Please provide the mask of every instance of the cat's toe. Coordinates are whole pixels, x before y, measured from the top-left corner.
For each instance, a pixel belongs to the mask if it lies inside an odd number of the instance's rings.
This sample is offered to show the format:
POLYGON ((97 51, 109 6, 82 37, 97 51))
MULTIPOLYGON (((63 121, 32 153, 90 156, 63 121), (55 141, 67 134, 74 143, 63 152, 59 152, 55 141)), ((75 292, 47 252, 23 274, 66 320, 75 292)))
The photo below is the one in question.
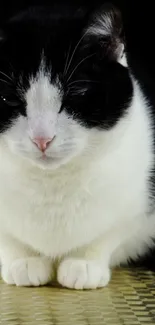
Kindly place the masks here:
POLYGON ((58 276, 57 274, 58 282, 63 286, 68 288, 79 289, 77 290, 84 289, 95 289, 99 287, 103 287, 107 285, 110 279, 110 271, 108 267, 102 267, 99 262, 94 261, 75 259, 66 259, 61 262, 58 269, 58 276))
POLYGON ((9 265, 3 265, 2 270, 2 277, 5 282, 9 284, 14 284, 18 286, 40 286, 44 285, 48 283, 52 280, 53 276, 53 268, 52 263, 49 259, 45 258, 33 257, 28 257, 30 258, 26 258, 18 259, 14 261, 9 265))

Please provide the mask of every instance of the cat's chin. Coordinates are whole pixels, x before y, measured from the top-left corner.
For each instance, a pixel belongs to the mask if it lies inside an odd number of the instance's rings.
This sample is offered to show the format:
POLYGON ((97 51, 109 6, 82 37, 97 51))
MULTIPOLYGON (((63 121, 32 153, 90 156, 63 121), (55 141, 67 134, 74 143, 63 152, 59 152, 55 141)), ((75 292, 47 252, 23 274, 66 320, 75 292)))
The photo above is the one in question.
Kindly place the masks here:
POLYGON ((30 163, 34 166, 35 166, 43 170, 55 170, 59 168, 63 165, 65 165, 68 161, 67 159, 67 161, 63 159, 57 158, 48 158, 48 157, 45 159, 28 159, 30 163))
POLYGON ((40 169, 47 170, 54 170, 59 168, 63 163, 60 159, 58 160, 47 159, 49 160, 34 159, 36 160, 31 160, 31 163, 36 166, 40 168, 40 169))

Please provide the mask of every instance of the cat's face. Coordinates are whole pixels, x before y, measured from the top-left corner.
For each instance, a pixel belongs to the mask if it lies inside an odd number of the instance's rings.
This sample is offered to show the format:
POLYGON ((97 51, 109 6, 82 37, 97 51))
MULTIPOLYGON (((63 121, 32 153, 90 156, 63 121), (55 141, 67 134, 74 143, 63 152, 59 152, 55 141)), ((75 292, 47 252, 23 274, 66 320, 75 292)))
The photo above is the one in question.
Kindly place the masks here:
POLYGON ((20 155, 43 168, 56 168, 69 161, 73 158, 90 150, 92 138, 96 134, 112 128, 122 116, 129 102, 132 92, 132 87, 127 68, 124 67, 123 46, 120 37, 120 31, 116 23, 119 19, 113 11, 104 12, 85 26, 83 16, 78 14, 70 19, 61 12, 51 12, 33 9, 14 18, 6 24, 4 34, 1 39, 0 52, 0 135, 13 153, 20 155))

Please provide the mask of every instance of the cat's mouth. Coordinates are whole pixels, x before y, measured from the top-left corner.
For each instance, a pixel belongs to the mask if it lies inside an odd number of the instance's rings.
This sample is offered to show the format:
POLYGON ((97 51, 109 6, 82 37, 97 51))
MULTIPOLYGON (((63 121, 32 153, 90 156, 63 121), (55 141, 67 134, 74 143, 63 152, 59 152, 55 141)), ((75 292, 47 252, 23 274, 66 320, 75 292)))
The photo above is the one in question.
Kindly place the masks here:
POLYGON ((44 152, 40 158, 41 160, 45 160, 49 158, 44 152))
POLYGON ((53 162, 51 161, 55 162, 60 160, 60 159, 55 157, 49 156, 48 156, 45 154, 43 154, 43 155, 39 157, 39 160, 42 162, 53 162))
POLYGON ((70 160, 70 156, 66 156, 66 157, 62 155, 60 156, 59 154, 58 156, 53 154, 54 155, 48 155, 48 153, 46 154, 41 154, 37 156, 28 156, 27 154, 27 159, 34 165, 35 165, 44 169, 54 169, 58 168, 62 165, 66 164, 70 160))
POLYGON ((61 159, 59 158, 50 157, 46 155, 42 156, 41 156, 34 159, 30 159, 32 164, 33 164, 41 168, 42 169, 55 169, 59 167, 62 163, 61 159))

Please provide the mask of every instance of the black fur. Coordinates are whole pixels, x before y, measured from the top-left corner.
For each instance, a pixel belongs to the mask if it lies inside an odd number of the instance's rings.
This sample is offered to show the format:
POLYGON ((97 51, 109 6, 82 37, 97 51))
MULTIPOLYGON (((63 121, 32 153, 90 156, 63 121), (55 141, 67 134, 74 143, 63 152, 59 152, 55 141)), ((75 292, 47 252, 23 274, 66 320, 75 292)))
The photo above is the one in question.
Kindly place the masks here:
POLYGON ((32 7, 14 16, 5 23, 3 29, 3 41, 1 41, 0 56, 0 68, 4 82, 0 80, 0 89, 1 101, 0 105, 2 113, 1 131, 3 130, 2 126, 6 125, 17 113, 25 114, 25 104, 20 95, 21 88, 26 89, 28 85, 29 76, 35 76, 39 68, 42 55, 44 55, 47 70, 51 69, 51 83, 55 81, 57 75, 62 82, 63 101, 61 110, 65 109, 83 124, 87 127, 108 128, 114 125, 124 112, 127 105, 132 95, 132 88, 127 69, 121 66, 112 56, 116 49, 107 50, 107 41, 109 48, 112 46, 114 35, 108 39, 93 37, 83 37, 85 30, 91 23, 91 14, 84 8, 76 8, 75 6, 55 5, 48 7, 32 7), (63 74, 68 54, 70 59, 75 48, 81 38, 82 38, 75 52, 67 73, 63 74), (13 80, 9 80, 3 73, 9 76, 13 80), (11 101, 17 103, 17 106, 12 105, 11 101), (5 103, 3 97, 7 97, 5 103))

